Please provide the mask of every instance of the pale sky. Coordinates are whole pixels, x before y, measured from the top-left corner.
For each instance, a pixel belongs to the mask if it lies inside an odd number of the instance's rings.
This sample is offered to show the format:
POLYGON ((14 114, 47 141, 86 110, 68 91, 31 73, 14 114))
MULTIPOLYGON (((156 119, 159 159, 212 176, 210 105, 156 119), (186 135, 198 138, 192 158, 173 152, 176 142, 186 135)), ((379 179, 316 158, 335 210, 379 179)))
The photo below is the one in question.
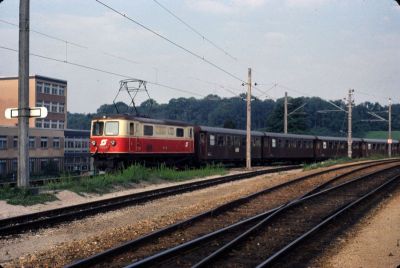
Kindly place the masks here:
MULTIPOLYGON (((345 97, 349 88, 355 89, 355 101, 378 101, 385 104, 388 97, 392 97, 399 104, 400 66, 400 7, 392 0, 173 0, 156 0, 238 60, 233 59, 214 47, 165 11, 154 0, 101 0, 106 4, 209 61, 241 80, 247 80, 247 70, 250 66, 253 71, 252 80, 260 85, 253 92, 255 96, 266 96, 260 92, 272 88, 268 93, 272 98, 281 98, 287 89, 290 96, 298 97, 304 94, 330 99, 337 99, 345 97)), ((67 61, 188 91, 187 93, 152 84, 148 85, 149 95, 161 104, 177 97, 193 97, 200 98, 209 94, 231 97, 246 91, 239 80, 172 45, 166 41, 92 0, 31 0, 31 29, 65 41, 50 39, 34 32, 31 33, 31 53, 67 61)), ((112 102, 117 93, 121 77, 31 56, 30 73, 68 80, 68 112, 94 112, 102 104, 112 102)), ((18 24, 18 0, 4 0, 0 5, 0 48, 0 76, 17 76, 18 54, 3 48, 18 49, 18 28, 7 23, 18 24)), ((145 96, 141 93, 137 101, 145 100, 145 96)), ((122 96, 118 100, 128 100, 122 96)))

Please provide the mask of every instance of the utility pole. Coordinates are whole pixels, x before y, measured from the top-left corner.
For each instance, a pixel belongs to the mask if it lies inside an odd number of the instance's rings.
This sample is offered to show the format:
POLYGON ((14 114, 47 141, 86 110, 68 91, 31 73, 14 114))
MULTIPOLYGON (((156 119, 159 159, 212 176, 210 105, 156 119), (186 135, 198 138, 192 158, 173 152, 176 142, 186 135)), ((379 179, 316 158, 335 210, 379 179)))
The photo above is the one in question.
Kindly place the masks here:
POLYGON ((388 116, 388 127, 389 125, 388 134, 388 155, 390 159, 392 156, 392 137, 391 116, 391 108, 392 102, 390 97, 389 99, 388 116))
POLYGON ((29 155, 28 138, 30 109, 29 108, 29 20, 30 14, 29 10, 30 2, 29 0, 20 0, 19 21, 19 72, 18 95, 18 139, 19 150, 18 155, 18 178, 17 183, 18 187, 29 187, 29 155))
POLYGON ((287 134, 288 132, 288 99, 287 92, 285 92, 284 105, 284 133, 287 134))
POLYGON ((248 81, 247 86, 248 84, 247 99, 247 124, 246 133, 246 169, 251 169, 251 82, 251 68, 248 68, 248 81))
POLYGON ((352 108, 353 102, 352 97, 354 90, 355 89, 349 89, 348 98, 348 157, 351 158, 352 158, 352 108))

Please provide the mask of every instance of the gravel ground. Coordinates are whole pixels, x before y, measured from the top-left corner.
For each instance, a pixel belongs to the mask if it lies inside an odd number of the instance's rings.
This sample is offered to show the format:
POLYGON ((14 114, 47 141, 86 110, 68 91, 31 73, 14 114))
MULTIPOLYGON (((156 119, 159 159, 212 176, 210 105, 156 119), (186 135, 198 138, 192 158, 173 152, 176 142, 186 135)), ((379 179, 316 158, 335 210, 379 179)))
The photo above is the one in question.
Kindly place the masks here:
POLYGON ((12 261, 8 266, 17 266, 27 264, 34 266, 48 265, 59 267, 73 260, 87 256, 154 230, 195 215, 244 195, 293 179, 300 170, 295 170, 278 174, 263 175, 252 179, 229 183, 189 193, 165 198, 137 206, 130 207, 108 213, 100 214, 80 220, 31 233, 27 233, 16 237, 10 237, 0 240, 0 263, 7 266, 7 262, 12 261))
MULTIPOLYGON (((226 184, 198 191, 161 199, 143 205, 131 207, 120 210, 98 215, 70 223, 32 233, 27 233, 17 237, 11 237, 0 239, 0 263, 6 267, 23 266, 60 267, 74 260, 88 256, 110 247, 173 223, 190 217, 237 198, 260 190, 266 187, 270 187, 292 179, 297 176, 309 173, 314 173, 315 171, 302 172, 298 170, 275 174, 265 175, 255 178, 226 184)), ((72 198, 67 204, 61 201, 56 206, 69 205, 95 199, 77 196, 77 198, 72 198)), ((8 215, 19 215, 27 212, 13 207, 14 212, 7 211, 8 215)), ((54 203, 35 208, 36 211, 55 207, 54 203)), ((117 195, 122 195, 122 193, 113 193, 106 196, 95 198, 104 198, 117 195)), ((159 185, 146 188, 146 190, 166 185, 159 185)), ((141 190, 136 189, 123 192, 126 193, 141 190)))
POLYGON ((365 268, 370 267, 376 268, 381 267, 400 267, 400 188, 393 193, 391 197, 386 200, 375 208, 358 223, 335 241, 332 248, 323 256, 311 265, 311 267, 322 267, 326 268, 339 267, 343 268, 361 267, 365 268))

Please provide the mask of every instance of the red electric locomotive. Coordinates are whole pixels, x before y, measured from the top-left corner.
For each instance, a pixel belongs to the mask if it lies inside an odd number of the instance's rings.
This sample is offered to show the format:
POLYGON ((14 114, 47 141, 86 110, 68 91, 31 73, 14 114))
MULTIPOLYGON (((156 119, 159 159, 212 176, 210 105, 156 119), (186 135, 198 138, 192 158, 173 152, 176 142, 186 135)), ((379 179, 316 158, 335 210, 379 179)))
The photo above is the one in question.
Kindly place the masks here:
POLYGON ((137 117, 129 115, 117 115, 111 116, 96 117, 92 120, 90 152, 94 158, 95 169, 106 170, 125 167, 135 162, 140 162, 150 164, 156 163, 162 161, 168 163, 174 163, 187 160, 189 161, 194 158, 194 126, 186 123, 170 120, 160 120, 137 117))

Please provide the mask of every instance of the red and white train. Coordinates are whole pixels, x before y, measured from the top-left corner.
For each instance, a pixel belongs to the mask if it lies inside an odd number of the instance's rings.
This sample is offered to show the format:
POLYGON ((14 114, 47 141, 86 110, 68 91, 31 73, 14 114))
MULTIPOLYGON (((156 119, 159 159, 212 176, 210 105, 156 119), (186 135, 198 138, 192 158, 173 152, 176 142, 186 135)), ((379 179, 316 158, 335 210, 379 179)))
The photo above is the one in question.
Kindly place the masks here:
MULTIPOLYGON (((246 147, 246 131, 241 130, 199 126, 172 120, 161 120, 137 117, 129 115, 114 115, 110 116, 97 117, 92 120, 90 151, 94 159, 95 168, 102 170, 112 169, 125 167, 136 162, 143 162, 151 164, 163 162, 170 164, 197 164, 217 162, 244 163, 246 147)), ((262 132, 252 131, 251 143, 253 163, 262 163, 276 161, 316 161, 330 158, 347 157, 347 139, 340 137, 330 137, 262 132)), ((388 140, 354 138, 352 145, 353 157, 366 157, 374 155, 388 156, 388 140)), ((400 154, 399 141, 393 140, 391 145, 392 157, 400 154)))

